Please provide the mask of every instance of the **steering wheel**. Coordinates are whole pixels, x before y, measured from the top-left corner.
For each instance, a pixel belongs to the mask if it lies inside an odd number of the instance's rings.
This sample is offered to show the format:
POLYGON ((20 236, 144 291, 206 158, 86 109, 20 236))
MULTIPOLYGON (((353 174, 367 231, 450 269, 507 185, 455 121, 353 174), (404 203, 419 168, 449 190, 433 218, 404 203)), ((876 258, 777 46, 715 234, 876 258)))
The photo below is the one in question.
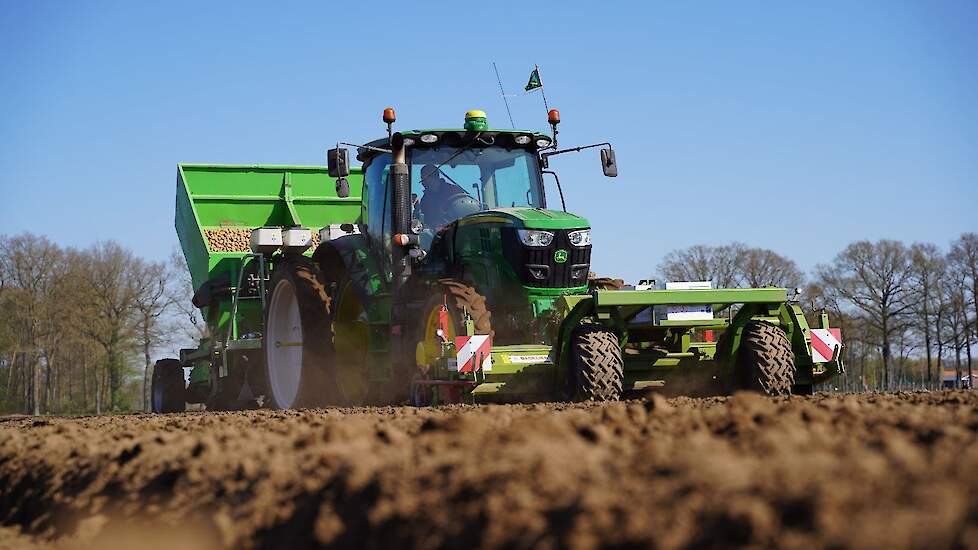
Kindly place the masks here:
POLYGON ((449 218, 453 221, 468 215, 482 211, 482 206, 478 200, 465 192, 457 193, 449 198, 446 202, 447 205, 445 210, 449 218))

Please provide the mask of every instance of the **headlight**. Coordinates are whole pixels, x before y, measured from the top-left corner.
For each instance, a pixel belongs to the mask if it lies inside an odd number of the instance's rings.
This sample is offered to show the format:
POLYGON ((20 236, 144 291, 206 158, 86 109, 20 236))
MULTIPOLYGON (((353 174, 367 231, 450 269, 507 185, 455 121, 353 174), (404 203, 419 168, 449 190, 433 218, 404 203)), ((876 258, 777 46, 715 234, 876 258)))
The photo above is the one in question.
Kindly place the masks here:
POLYGON ((517 135, 514 139, 515 143, 519 145, 527 145, 530 141, 530 136, 524 135, 517 135))
POLYGON ((568 234, 568 239, 573 246, 581 247, 590 245, 591 243, 590 235, 591 231, 590 229, 585 229, 572 232, 568 234))
POLYGON ((552 143, 552 139, 545 137, 539 137, 535 142, 538 148, 542 148, 547 147, 552 143))
POLYGON ((424 143, 429 144, 434 143, 438 140, 438 136, 435 134, 424 134, 420 136, 420 140, 424 143))
POLYGON ((545 247, 550 245, 553 242, 554 234, 546 231, 520 229, 518 232, 520 239, 524 245, 534 247, 545 247))

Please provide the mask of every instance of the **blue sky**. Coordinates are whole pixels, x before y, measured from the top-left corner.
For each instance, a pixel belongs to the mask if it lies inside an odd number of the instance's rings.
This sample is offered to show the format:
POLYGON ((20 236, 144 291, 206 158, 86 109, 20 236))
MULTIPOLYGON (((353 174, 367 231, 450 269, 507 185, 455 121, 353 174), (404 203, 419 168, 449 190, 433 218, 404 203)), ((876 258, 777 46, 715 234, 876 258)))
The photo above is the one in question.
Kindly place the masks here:
MULTIPOLYGON (((550 104, 562 110, 561 145, 611 141, 616 146, 620 177, 603 179, 595 151, 556 159, 569 209, 592 220, 595 270, 633 280, 653 273, 662 256, 673 248, 735 240, 772 249, 795 259, 804 270, 829 260, 851 240, 888 238, 945 244, 963 232, 978 230, 978 31, 978 2, 648 2, 339 3, 69 2, 0 0, 0 235, 32 230, 70 246, 85 246, 98 239, 114 239, 152 259, 164 259, 177 244, 172 225, 176 162, 323 164, 325 147, 339 140, 361 142, 382 136, 381 110, 395 106, 400 128, 458 126, 466 109, 484 108, 495 126, 508 126, 491 63, 496 61, 509 92, 522 88, 534 63, 540 65, 550 104)), ((538 95, 514 99, 512 108, 518 126, 546 130, 545 112, 538 95)))

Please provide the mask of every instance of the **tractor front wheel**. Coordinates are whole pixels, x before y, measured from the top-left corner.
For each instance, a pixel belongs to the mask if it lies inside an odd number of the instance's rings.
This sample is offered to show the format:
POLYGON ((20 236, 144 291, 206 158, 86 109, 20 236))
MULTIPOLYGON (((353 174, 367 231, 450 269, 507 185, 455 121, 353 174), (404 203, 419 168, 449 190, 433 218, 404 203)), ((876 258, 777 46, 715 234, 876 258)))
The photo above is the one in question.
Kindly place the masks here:
POLYGON ((739 389, 746 389, 774 396, 789 395, 794 384, 795 374, 794 357, 791 346, 784 331, 780 328, 768 323, 754 321, 745 325, 741 338, 741 348, 739 352, 736 373, 739 389))
MULTIPOLYGON (((415 351, 415 372, 411 373, 412 387, 412 402, 422 403, 433 398, 431 387, 414 383, 416 379, 426 379, 430 370, 442 356, 443 351, 442 342, 454 343, 457 336, 465 335, 465 311, 472 317, 475 334, 494 336, 491 321, 491 313, 487 307, 485 297, 469 284, 453 279, 440 279, 434 287, 424 291, 427 297, 419 313, 418 322, 414 329, 415 351), (416 389, 420 392, 417 396, 413 395, 416 389)), ((443 398, 445 394, 438 394, 443 398)))
POLYGON ((186 390, 183 369, 179 359, 163 359, 157 361, 154 366, 151 381, 151 408, 153 413, 166 413, 181 412, 185 410, 185 397, 186 390))
POLYGON ((583 325, 575 330, 572 336, 571 347, 573 371, 571 381, 574 399, 580 401, 610 401, 619 400, 623 392, 624 367, 621 348, 617 335, 608 329, 595 325, 583 325))

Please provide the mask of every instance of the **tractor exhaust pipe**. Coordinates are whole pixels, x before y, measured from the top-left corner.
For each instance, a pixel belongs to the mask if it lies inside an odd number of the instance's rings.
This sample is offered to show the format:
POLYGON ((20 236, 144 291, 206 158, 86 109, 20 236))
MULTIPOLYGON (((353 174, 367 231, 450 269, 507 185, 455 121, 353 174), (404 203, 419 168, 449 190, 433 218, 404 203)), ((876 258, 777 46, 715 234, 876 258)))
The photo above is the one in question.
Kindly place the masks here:
POLYGON ((406 162, 406 155, 403 138, 400 133, 395 133, 392 139, 393 154, 390 176, 393 189, 392 204, 393 226, 394 234, 407 234, 410 230, 411 218, 412 214, 411 207, 411 194, 409 168, 406 162))
MULTIPOLYGON (((402 235, 410 233, 412 214, 410 178, 403 138, 400 133, 395 133, 391 141, 393 153, 390 169, 390 180, 393 188, 392 199, 393 235, 402 235)), ((394 246, 392 258, 397 287, 403 285, 411 273, 411 264, 408 249, 403 246, 394 246)))
POLYGON ((411 214, 411 199, 410 178, 407 164, 402 163, 396 163, 391 165, 390 171, 393 187, 393 228, 395 234, 406 234, 410 232, 411 214))

